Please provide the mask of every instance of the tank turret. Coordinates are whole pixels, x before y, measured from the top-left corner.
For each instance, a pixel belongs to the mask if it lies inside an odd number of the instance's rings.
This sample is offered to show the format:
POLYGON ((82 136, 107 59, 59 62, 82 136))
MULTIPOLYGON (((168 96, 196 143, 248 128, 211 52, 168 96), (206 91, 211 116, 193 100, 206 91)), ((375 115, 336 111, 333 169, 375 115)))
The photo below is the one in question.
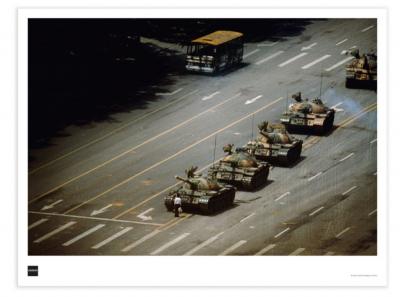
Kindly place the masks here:
POLYGON ((346 82, 345 84, 347 88, 365 88, 376 89, 377 85, 377 57, 376 53, 372 52, 365 54, 360 55, 358 49, 354 49, 345 51, 346 54, 350 54, 355 58, 350 63, 346 65, 346 82))

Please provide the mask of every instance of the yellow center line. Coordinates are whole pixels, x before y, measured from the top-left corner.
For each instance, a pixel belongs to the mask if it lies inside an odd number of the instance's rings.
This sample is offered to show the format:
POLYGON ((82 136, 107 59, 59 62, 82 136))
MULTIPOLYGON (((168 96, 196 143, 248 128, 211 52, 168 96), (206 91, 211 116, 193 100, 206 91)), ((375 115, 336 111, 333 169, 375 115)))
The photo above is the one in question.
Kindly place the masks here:
POLYGON ((28 173, 30 175, 59 161, 85 148, 106 138, 127 127, 149 116, 168 107, 173 104, 178 102, 184 99, 188 96, 198 92, 198 90, 195 90, 191 92, 174 100, 167 104, 162 106, 135 119, 113 130, 108 133, 81 146, 71 151, 70 152, 60 156, 55 159, 44 164, 32 170, 28 173))
POLYGON ((279 101, 283 99, 283 97, 281 97, 265 105, 254 112, 250 113, 243 117, 216 131, 190 145, 170 156, 137 173, 134 175, 117 184, 105 191, 87 200, 64 212, 64 214, 68 213, 96 199, 108 193, 121 186, 151 170, 155 168, 176 157, 208 139, 241 122, 264 110, 273 105, 279 101))
POLYGON ((147 144, 183 126, 201 116, 222 105, 240 96, 240 93, 239 93, 229 98, 194 116, 184 121, 177 125, 158 134, 135 146, 106 161, 89 170, 82 173, 75 177, 70 179, 63 183, 30 200, 29 203, 30 204, 47 195, 75 181, 87 175, 96 170, 101 168, 118 159, 147 144))
POLYGON ((166 223, 159 227, 157 229, 161 231, 164 231, 176 225, 184 220, 185 220, 193 216, 193 214, 187 214, 181 218, 176 218, 172 219, 166 223))

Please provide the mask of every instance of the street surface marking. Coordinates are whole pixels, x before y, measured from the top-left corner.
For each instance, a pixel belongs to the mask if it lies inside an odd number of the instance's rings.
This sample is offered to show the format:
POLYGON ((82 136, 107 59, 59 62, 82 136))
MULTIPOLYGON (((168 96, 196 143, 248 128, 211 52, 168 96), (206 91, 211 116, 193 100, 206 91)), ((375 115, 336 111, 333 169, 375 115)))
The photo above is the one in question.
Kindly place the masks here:
POLYGON ((365 28, 361 30, 361 32, 365 32, 375 27, 373 26, 375 25, 371 25, 371 26, 365 28))
POLYGON ((49 220, 46 218, 42 218, 44 219, 41 219, 35 222, 28 226, 28 230, 29 230, 37 226, 38 226, 43 223, 49 220))
POLYGON ((339 106, 343 104, 343 102, 340 102, 331 107, 331 109, 335 109, 339 106))
POLYGON ((343 158, 338 161, 341 162, 342 162, 346 160, 354 155, 354 153, 350 153, 350 154, 343 158))
POLYGON ((345 233, 351 229, 352 228, 348 227, 346 228, 335 236, 337 238, 338 238, 345 233))
POLYGON ((329 71, 328 72, 334 69, 347 62, 355 58, 353 56, 349 56, 351 57, 348 57, 342 60, 328 68, 325 69, 325 71, 329 71))
POLYGON ((259 49, 256 49, 252 51, 244 55, 243 54, 243 59, 246 58, 251 55, 259 51, 259 49))
POLYGON ((291 192, 287 192, 283 194, 274 200, 274 201, 278 201, 283 198, 291 194, 289 193, 291 192))
POLYGON ((208 239, 195 247, 184 254, 185 255, 191 255, 197 252, 197 251, 210 244, 219 238, 224 232, 222 232, 208 239))
POLYGON ((367 215, 370 216, 377 212, 377 209, 376 209, 372 211, 367 215))
POLYGON ((319 208, 310 213, 309 216, 313 216, 314 215, 323 209, 325 208, 323 206, 319 208))
POLYGON ((256 101, 260 98, 264 96, 263 95, 259 95, 254 98, 247 100, 246 100, 245 104, 247 105, 252 103, 256 101))
POLYGON ((91 212, 90 216, 95 216, 104 212, 109 208, 113 206, 113 204, 108 204, 108 205, 98 210, 95 210, 91 212))
POLYGON ((63 200, 64 199, 59 199, 61 200, 58 200, 49 205, 45 205, 45 206, 41 208, 41 211, 50 209, 52 208, 56 205, 62 202, 63 200))
POLYGON ((240 220, 240 224, 241 223, 251 217, 255 215, 255 213, 253 213, 249 215, 240 220))
POLYGON ((309 178, 308 181, 311 181, 316 178, 320 175, 322 174, 322 172, 318 172, 317 174, 309 178))
POLYGON ((150 216, 146 216, 144 215, 151 211, 155 209, 154 208, 151 208, 147 209, 147 210, 143 212, 136 216, 139 218, 143 220, 143 221, 152 220, 152 217, 150 216))
POLYGON ((170 96, 174 95, 179 92, 182 91, 183 88, 180 88, 172 92, 160 93, 154 93, 158 96, 170 96))
POLYGON ((344 192, 342 194, 343 196, 349 193, 358 187, 359 186, 354 186, 344 192))
POLYGON ((71 218, 86 219, 92 220, 107 221, 113 222, 128 223, 157 226, 161 226, 164 224, 153 223, 147 222, 143 222, 127 220, 112 219, 106 218, 93 217, 76 215, 61 214, 55 213, 50 213, 33 211, 29 211, 29 213, 44 215, 50 216, 63 217, 71 218))
POLYGON ((292 256, 295 256, 300 254, 306 249, 304 248, 299 248, 297 249, 290 254, 288 255, 292 256))
POLYGON ((317 45, 317 42, 313 43, 311 45, 307 46, 301 48, 301 51, 309 50, 310 49, 316 45, 317 45))
POLYGON ((70 221, 72 222, 69 222, 48 233, 39 238, 34 241, 34 243, 39 243, 62 231, 68 228, 76 223, 75 221, 70 221))
POLYGON ((193 91, 188 93, 176 99, 165 105, 158 108, 139 117, 109 132, 98 138, 93 140, 88 143, 77 148, 65 154, 34 169, 29 172, 29 175, 34 173, 46 167, 75 153, 85 148, 106 138, 127 127, 134 123, 139 121, 151 115, 168 107, 173 104, 178 102, 193 94, 197 93, 200 90, 195 90, 193 91))
POLYGON ((141 171, 132 176, 117 184, 105 191, 87 200, 64 212, 66 214, 104 195, 125 184, 129 182, 135 178, 147 172, 168 161, 185 152, 208 139, 237 124, 268 108, 279 101, 283 99, 283 96, 273 101, 237 120, 220 129, 197 141, 187 146, 174 154, 164 159, 141 171))
POLYGON ((161 232, 161 231, 157 229, 152 232, 148 234, 137 240, 131 244, 127 246, 121 250, 123 252, 127 252, 139 245, 161 232))
POLYGON ((104 224, 100 224, 84 232, 68 241, 62 244, 64 246, 68 246, 85 237, 91 234, 104 227, 106 225, 104 224))
POLYGON ((370 144, 372 144, 377 141, 376 137, 374 140, 370 141, 370 144))
POLYGON ((183 126, 206 113, 240 96, 240 93, 239 93, 231 97, 196 115, 182 122, 177 125, 166 130, 158 134, 135 146, 102 163, 87 171, 82 173, 75 177, 70 179, 67 181, 30 200, 29 204, 67 185, 79 179, 79 178, 83 177, 96 170, 103 167, 116 160, 122 157, 155 140, 183 126))
POLYGON ((330 57, 331 57, 331 55, 327 55, 329 54, 325 55, 317 59, 312 62, 311 62, 308 64, 301 67, 303 69, 307 69, 316 64, 330 57))
POLYGON ((202 98, 202 101, 205 101, 210 99, 219 94, 221 93, 218 91, 215 92, 209 95, 202 98))
POLYGON ((95 245, 90 248, 94 249, 98 249, 103 246, 114 240, 119 237, 133 229, 133 227, 125 227, 125 228, 109 237, 106 239, 95 245))
POLYGON ((259 44, 256 46, 261 47, 270 47, 275 45, 280 41, 276 41, 276 42, 266 44, 266 43, 259 44))
POLYGON ((218 255, 226 255, 230 253, 241 246, 242 245, 246 243, 248 241, 244 240, 240 240, 240 241, 234 244, 218 255))
POLYGON ((278 238, 279 237, 283 234, 290 230, 290 227, 287 227, 287 228, 274 236, 274 238, 278 238))
POLYGON ((285 51, 279 51, 275 53, 255 63, 256 65, 260 65, 280 55, 285 51))
POLYGON ((308 54, 309 53, 302 53, 298 55, 278 65, 278 67, 283 67, 290 63, 291 63, 300 58, 308 54))
POLYGON ((345 38, 347 39, 343 39, 343 40, 338 42, 337 44, 336 42, 336 46, 337 46, 347 41, 349 39, 345 38))
POLYGON ((162 246, 151 253, 151 255, 156 255, 160 253, 171 246, 175 244, 189 235, 191 234, 189 233, 185 233, 168 242, 162 246))
POLYGON ((335 254, 335 252, 329 251, 324 255, 327 256, 331 256, 335 254))
POLYGON ((275 244, 269 244, 269 245, 265 247, 255 254, 256 255, 262 255, 264 254, 275 247, 277 245, 275 244))

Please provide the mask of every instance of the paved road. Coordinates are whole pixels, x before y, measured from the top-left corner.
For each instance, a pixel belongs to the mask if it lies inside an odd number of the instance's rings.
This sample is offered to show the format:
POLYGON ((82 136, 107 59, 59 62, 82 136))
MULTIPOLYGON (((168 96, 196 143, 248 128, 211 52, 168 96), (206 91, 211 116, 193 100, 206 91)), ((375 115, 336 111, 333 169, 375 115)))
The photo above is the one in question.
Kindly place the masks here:
POLYGON ((330 20, 313 22, 300 36, 287 37, 278 42, 249 43, 245 45, 244 67, 217 77, 187 74, 173 77, 174 83, 144 110, 134 110, 129 113, 115 115, 116 121, 112 123, 102 123, 90 128, 68 127, 70 136, 54 140, 54 146, 29 152, 33 156, 29 171, 29 255, 38 255, 284 255, 377 255, 377 140, 376 93, 368 90, 351 90, 344 87, 344 60, 349 57, 341 54, 344 50, 356 45, 362 52, 376 49, 376 21, 371 19, 359 20, 330 20), (301 91, 305 97, 319 96, 321 70, 324 75, 322 93, 323 101, 337 109, 334 132, 322 137, 299 135, 305 142, 302 160, 292 168, 272 168, 267 186, 253 192, 237 192, 234 207, 212 216, 184 214, 178 219, 164 209, 163 196, 178 182, 172 177, 194 164, 204 170, 212 163, 215 137, 217 137, 217 158, 223 157, 222 146, 228 142, 243 146, 252 136, 252 122, 256 124, 262 120, 277 121, 286 104, 286 94, 301 91))

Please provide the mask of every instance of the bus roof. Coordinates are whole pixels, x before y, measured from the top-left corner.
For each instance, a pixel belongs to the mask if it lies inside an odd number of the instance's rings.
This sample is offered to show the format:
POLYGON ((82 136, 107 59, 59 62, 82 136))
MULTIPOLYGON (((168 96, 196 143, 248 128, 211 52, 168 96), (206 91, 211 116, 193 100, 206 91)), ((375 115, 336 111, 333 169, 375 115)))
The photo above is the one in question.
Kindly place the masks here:
POLYGON ((214 32, 209 34, 198 38, 191 41, 194 43, 208 44, 210 45, 217 46, 239 37, 243 36, 243 34, 239 32, 231 31, 216 31, 214 32))

